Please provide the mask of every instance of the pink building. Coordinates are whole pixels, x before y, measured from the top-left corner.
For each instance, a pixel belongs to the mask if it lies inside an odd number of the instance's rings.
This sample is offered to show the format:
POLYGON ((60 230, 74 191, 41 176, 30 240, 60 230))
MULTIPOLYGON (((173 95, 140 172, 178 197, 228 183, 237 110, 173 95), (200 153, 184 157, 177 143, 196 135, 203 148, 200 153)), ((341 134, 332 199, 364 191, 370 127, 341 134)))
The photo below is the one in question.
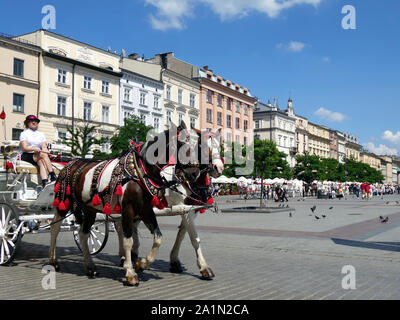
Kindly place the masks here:
POLYGON ((200 93, 200 130, 213 129, 223 129, 223 137, 226 142, 230 141, 239 143, 243 145, 247 145, 253 141, 253 109, 257 99, 251 96, 248 89, 216 75, 206 66, 200 70, 200 76, 199 80, 201 84, 200 93))

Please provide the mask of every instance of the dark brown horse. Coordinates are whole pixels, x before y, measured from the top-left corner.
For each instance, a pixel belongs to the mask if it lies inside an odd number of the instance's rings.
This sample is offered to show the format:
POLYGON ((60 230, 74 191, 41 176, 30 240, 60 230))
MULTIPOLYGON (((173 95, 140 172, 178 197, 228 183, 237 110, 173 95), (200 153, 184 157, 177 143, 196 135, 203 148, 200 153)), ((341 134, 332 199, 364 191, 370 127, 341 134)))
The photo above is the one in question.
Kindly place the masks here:
MULTIPOLYGON (((98 273, 89 252, 88 243, 87 243, 90 230, 95 221, 97 213, 101 212, 107 215, 120 215, 123 235, 122 243, 125 259, 123 267, 126 271, 126 285, 138 285, 139 281, 132 263, 131 253, 133 242, 132 238, 134 222, 141 219, 154 236, 152 250, 143 263, 143 268, 147 268, 154 260, 162 241, 162 235, 153 210, 154 206, 161 208, 167 204, 163 191, 172 185, 160 175, 163 166, 159 162, 153 163, 147 159, 146 151, 153 143, 147 143, 141 148, 133 148, 120 156, 106 161, 95 160, 77 159, 68 163, 60 173, 55 188, 56 197, 53 204, 56 208, 54 222, 59 221, 70 209, 81 226, 79 236, 85 263, 90 277, 95 277, 98 273)), ((49 253, 49 264, 54 266, 58 271, 59 267, 56 257, 56 241, 60 228, 61 221, 51 225, 51 241, 49 253)), ((170 155, 176 153, 183 144, 178 142, 176 144, 167 143, 170 155)), ((178 135, 185 128, 184 124, 177 128, 173 126, 172 131, 178 135)), ((169 142, 169 130, 159 135, 160 140, 162 135, 169 142)), ((181 167, 177 162, 176 170, 187 170, 189 166, 181 167)))

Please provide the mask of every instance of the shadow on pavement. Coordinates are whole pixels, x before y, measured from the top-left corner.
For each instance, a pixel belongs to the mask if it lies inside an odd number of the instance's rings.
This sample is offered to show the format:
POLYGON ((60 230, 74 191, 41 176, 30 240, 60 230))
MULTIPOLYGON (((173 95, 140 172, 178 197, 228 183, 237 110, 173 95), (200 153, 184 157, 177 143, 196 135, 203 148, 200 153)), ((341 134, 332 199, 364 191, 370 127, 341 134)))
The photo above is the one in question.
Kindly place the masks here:
POLYGON ((400 252, 400 242, 366 242, 354 240, 344 239, 335 238, 331 238, 331 239, 335 244, 356 247, 371 249, 383 250, 388 251, 400 252))

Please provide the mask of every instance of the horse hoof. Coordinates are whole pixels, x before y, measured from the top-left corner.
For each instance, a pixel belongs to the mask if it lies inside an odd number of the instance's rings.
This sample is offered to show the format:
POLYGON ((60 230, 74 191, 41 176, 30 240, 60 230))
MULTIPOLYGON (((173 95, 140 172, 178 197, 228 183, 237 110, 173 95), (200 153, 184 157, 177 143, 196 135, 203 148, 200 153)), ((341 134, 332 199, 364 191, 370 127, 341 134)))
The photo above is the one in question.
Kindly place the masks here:
POLYGON ((139 279, 137 275, 133 276, 127 276, 126 278, 126 282, 124 284, 127 286, 137 286, 135 287, 139 286, 139 279))
POLYGON ((144 262, 142 261, 136 261, 135 264, 135 271, 136 273, 140 273, 144 271, 145 269, 144 262))
POLYGON ((170 267, 169 269, 171 273, 182 273, 183 271, 182 265, 181 265, 180 261, 175 261, 170 263, 170 267))
POLYGON ((89 278, 94 279, 99 276, 99 274, 96 270, 92 269, 89 269, 87 274, 89 278))
POLYGON ((60 271, 60 267, 58 263, 59 262, 49 262, 43 265, 46 266, 50 266, 54 267, 55 271, 58 272, 60 271))
POLYGON ((200 272, 202 276, 202 279, 207 280, 209 280, 216 276, 215 275, 212 270, 211 268, 206 268, 208 269, 202 270, 200 272))

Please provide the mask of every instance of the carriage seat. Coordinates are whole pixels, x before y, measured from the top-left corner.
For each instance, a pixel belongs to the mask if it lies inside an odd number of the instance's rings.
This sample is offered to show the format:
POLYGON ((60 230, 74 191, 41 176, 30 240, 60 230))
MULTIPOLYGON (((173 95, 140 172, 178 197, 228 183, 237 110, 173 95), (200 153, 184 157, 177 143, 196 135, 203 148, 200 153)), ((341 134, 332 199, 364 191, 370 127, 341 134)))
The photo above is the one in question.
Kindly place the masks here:
MULTIPOLYGON (((16 172, 18 174, 22 172, 27 172, 30 174, 39 174, 39 167, 37 166, 32 165, 31 163, 27 162, 21 160, 19 164, 19 165, 16 166, 15 171, 14 171, 13 167, 6 170, 10 173, 12 173, 16 172)), ((54 171, 57 176, 61 170, 64 166, 63 164, 55 163, 52 162, 53 168, 54 171)))

